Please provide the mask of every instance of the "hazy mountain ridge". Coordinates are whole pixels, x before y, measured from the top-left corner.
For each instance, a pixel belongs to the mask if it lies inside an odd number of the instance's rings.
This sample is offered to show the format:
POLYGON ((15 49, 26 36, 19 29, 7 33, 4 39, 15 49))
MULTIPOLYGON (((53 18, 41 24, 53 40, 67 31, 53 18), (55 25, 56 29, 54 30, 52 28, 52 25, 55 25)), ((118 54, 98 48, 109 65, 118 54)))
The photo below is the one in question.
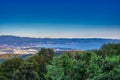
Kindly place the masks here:
POLYGON ((96 42, 103 43, 119 43, 120 41, 119 39, 109 39, 95 38, 70 38, 72 39, 66 38, 37 38, 23 37, 14 36, 6 35, 2 35, 4 36, 0 36, 0 45, 4 45, 4 44, 17 46, 22 45, 36 44, 40 43, 38 44, 70 44, 74 43, 72 44, 81 43, 96 42))

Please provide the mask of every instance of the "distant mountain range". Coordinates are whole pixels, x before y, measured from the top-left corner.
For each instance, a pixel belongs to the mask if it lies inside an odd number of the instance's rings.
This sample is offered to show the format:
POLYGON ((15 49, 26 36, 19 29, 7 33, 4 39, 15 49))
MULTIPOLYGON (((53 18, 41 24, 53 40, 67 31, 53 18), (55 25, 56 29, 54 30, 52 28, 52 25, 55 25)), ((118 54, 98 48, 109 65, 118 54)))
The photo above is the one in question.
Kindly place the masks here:
POLYGON ((120 41, 119 39, 109 39, 95 38, 70 38, 72 39, 66 38, 37 38, 23 37, 14 36, 8 35, 2 35, 4 36, 0 36, 0 45, 6 44, 9 45, 13 45, 17 46, 22 45, 30 45, 39 43, 40 44, 65 44, 80 43, 88 43, 93 42, 108 43, 119 43, 120 41))
MULTIPOLYGON (((1 45, 14 46, 27 46, 34 45, 32 46, 37 45, 45 44, 60 45, 67 45, 76 44, 80 44, 94 43, 94 45, 100 44, 101 45, 107 43, 120 43, 120 40, 118 39, 109 39, 95 38, 71 38, 73 39, 65 38, 37 38, 23 37, 13 36, 7 35, 3 35, 1 36, 0 37, 0 47, 1 45)), ((90 45, 92 46, 93 44, 90 45)), ((55 46, 58 47, 60 46, 55 46)))

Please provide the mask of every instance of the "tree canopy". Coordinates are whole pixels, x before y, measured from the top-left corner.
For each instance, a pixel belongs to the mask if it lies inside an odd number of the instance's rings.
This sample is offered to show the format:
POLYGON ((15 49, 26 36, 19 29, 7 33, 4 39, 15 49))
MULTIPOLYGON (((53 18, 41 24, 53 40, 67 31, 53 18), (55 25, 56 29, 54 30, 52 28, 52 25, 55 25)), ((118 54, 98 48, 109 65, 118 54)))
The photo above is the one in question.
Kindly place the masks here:
POLYGON ((0 80, 120 80, 120 44, 105 44, 98 50, 79 51, 66 51, 62 52, 59 56, 56 56, 54 51, 52 50, 54 49, 47 48, 49 49, 43 48, 36 54, 29 57, 25 60, 24 60, 20 58, 13 58, 5 61, 0 64, 0 80))

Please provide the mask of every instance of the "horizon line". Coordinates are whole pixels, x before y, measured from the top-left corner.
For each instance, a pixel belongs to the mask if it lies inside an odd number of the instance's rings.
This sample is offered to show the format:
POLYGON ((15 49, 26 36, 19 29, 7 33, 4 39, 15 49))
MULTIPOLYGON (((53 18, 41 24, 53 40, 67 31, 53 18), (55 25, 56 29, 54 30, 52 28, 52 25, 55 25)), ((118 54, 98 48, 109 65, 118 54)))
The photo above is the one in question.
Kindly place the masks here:
POLYGON ((98 37, 40 37, 28 36, 24 36, 12 35, 0 35, 1 36, 8 36, 19 37, 23 38, 21 37, 26 38, 24 37, 29 38, 37 38, 46 39, 44 38, 53 39, 109 39, 120 40, 120 38, 110 38, 98 37))

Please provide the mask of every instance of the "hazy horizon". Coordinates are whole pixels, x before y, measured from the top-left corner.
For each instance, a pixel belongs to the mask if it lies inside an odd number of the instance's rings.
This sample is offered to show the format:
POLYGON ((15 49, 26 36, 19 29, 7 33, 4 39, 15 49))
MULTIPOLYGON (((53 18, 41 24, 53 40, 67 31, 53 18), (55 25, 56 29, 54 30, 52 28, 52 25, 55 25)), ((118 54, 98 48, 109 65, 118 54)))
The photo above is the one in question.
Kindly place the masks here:
POLYGON ((85 1, 73 0, 68 1, 66 0, 50 0, 52 1, 46 0, 43 1, 39 0, 10 0, 12 1, 6 0, 2 1, 2 0, 0 2, 0 35, 10 35, 26 37, 46 38, 96 38, 115 39, 120 39, 120 9, 120 1, 116 0, 83 0, 85 1))
POLYGON ((44 38, 53 39, 109 39, 120 40, 119 38, 104 38, 96 37, 98 38, 92 37, 85 37, 87 38, 83 37, 85 38, 81 37, 77 37, 79 38, 73 37, 36 37, 24 36, 11 35, 0 35, 0 37, 3 36, 10 36, 17 37, 26 38, 24 37, 29 38, 37 38, 46 39, 44 38))

